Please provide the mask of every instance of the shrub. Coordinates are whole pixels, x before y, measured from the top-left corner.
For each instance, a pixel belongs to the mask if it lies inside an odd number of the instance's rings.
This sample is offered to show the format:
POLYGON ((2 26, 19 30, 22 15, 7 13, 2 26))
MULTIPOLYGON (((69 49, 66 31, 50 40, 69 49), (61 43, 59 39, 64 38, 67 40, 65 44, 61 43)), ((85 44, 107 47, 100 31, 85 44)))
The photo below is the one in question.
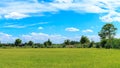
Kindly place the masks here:
POLYGON ((94 46, 94 41, 93 41, 89 44, 88 48, 90 48, 94 46))
POLYGON ((98 42, 94 44, 96 45, 92 46, 96 48, 101 48, 100 42, 98 42))
POLYGON ((106 39, 104 39, 100 41, 100 46, 104 48, 108 40, 106 39))
POLYGON ((112 48, 112 44, 111 40, 108 40, 106 44, 105 43, 105 48, 110 49, 108 48, 112 48))
POLYGON ((120 48, 120 39, 113 39, 112 42, 112 48, 120 48))

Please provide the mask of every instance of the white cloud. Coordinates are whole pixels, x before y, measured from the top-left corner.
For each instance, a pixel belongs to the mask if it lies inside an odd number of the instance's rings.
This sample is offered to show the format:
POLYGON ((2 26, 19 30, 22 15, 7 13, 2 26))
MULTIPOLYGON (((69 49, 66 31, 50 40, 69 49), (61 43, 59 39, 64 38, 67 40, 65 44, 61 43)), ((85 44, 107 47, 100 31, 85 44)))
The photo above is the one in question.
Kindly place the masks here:
POLYGON ((94 31, 90 29, 86 29, 86 30, 81 31, 85 33, 93 32, 94 31))
POLYGON ((79 29, 72 27, 68 27, 70 28, 66 28, 65 31, 74 32, 78 32, 79 30, 79 29))
POLYGON ((45 13, 43 12, 52 12, 50 13, 58 12, 60 10, 67 10, 67 11, 69 10, 74 11, 79 13, 83 12, 81 13, 95 13, 100 14, 100 19, 104 22, 120 22, 120 10, 119 12, 120 5, 120 1, 118 0, 53 0, 53 2, 38 2, 38 0, 22 1, 6 1, 2 0, 0 3, 1 4, 5 6, 0 6, 0 16, 2 16, 6 18, 10 18, 17 19, 24 18, 29 16, 38 15, 35 13, 37 13, 41 14, 40 15, 45 13))
POLYGON ((115 35, 115 38, 120 38, 120 34, 116 34, 118 35, 115 35))
MULTIPOLYGON (((48 40, 49 39, 54 43, 63 43, 64 41, 64 40, 68 39, 72 40, 79 41, 81 36, 76 36, 70 37, 64 36, 57 34, 59 35, 54 34, 50 35, 45 33, 37 33, 33 32, 29 34, 24 35, 20 35, 17 37, 12 36, 12 35, 1 32, 0 33, 0 41, 3 43, 14 43, 15 39, 20 38, 24 44, 24 42, 28 42, 30 40, 34 41, 36 43, 43 43, 43 42, 48 40)), ((95 35, 91 35, 87 36, 89 39, 94 41, 97 42, 100 40, 99 36, 95 35)))
MULTIPOLYGON (((22 35, 21 38, 24 42, 26 42, 30 40, 31 40, 38 43, 41 42, 39 43, 43 43, 43 42, 48 40, 49 39, 54 43, 62 43, 65 41, 63 40, 70 39, 70 40, 79 41, 81 37, 81 36, 67 37, 68 36, 57 35, 55 34, 51 35, 44 33, 38 33, 32 32, 34 33, 31 33, 27 35, 22 35)), ((86 36, 91 40, 96 42, 100 41, 100 40, 99 36, 95 35, 88 35, 90 36, 86 36)))
POLYGON ((2 19, 2 16, 0 16, 0 19, 2 19))
POLYGON ((38 27, 38 29, 42 30, 44 28, 42 27, 38 27))
POLYGON ((56 0, 53 2, 64 3, 70 3, 74 1, 72 0, 56 0))
MULTIPOLYGON (((105 13, 110 11, 107 10, 100 7, 102 7, 109 8, 103 5, 101 5, 102 2, 107 3, 110 1, 108 0, 107 1, 101 0, 97 0, 91 1, 93 0, 86 0, 88 1, 84 0, 80 1, 82 0, 55 0, 52 2, 47 2, 49 3, 43 2, 41 2, 41 3, 36 0, 32 0, 35 2, 32 3, 28 1, 9 1, 9 2, 7 1, 1 1, 0 3, 4 2, 3 3, 5 6, 0 7, 1 12, 0 14, 4 16, 4 14, 6 18, 11 18, 16 19, 16 18, 18 19, 34 15, 37 15, 34 13, 39 13, 41 14, 45 12, 52 12, 50 13, 58 12, 60 10, 70 10, 81 13, 81 12, 88 13, 105 13)), ((116 2, 112 0, 113 1, 112 3, 116 2)))
POLYGON ((4 28, 25 28, 26 26, 14 25, 6 25, 8 26, 4 26, 4 28))
POLYGON ((6 18, 11 18, 16 19, 17 16, 17 20, 18 19, 31 16, 38 16, 38 13, 40 16, 44 14, 41 13, 46 12, 56 12, 57 11, 55 7, 54 9, 53 7, 48 4, 50 3, 36 3, 34 2, 32 3, 28 1, 29 2, 25 1, 17 1, 3 2, 1 1, 0 3, 2 3, 6 6, 0 6, 0 11, 1 11, 0 15, 4 16, 6 18))
POLYGON ((100 41, 100 37, 97 35, 88 35, 87 37, 92 41, 99 42, 100 41))
POLYGON ((7 15, 4 15, 4 17, 10 19, 8 18, 13 19, 19 19, 29 17, 29 15, 27 15, 15 12, 10 12, 12 13, 8 13, 7 15))
POLYGON ((63 43, 64 40, 68 38, 65 37, 60 35, 51 35, 43 33, 33 33, 35 32, 32 33, 28 35, 22 35, 22 37, 20 37, 24 40, 22 41, 27 41, 31 40, 38 43, 38 42, 42 43, 47 40, 50 39, 52 39, 50 40, 54 43, 63 43))
POLYGON ((4 33, 0 32, 0 41, 3 43, 11 43, 9 42, 13 43, 16 37, 14 37, 11 35, 4 33))
POLYGON ((116 22, 120 22, 120 13, 119 13, 115 11, 110 11, 108 14, 101 17, 99 18, 104 22, 111 22, 115 21, 116 22))
MULTIPOLYGON (((41 22, 39 23, 30 24, 24 25, 17 25, 18 23, 17 24, 5 23, 5 27, 4 25, 3 28, 24 28, 34 26, 43 24, 47 24, 49 22, 41 22)), ((43 29, 43 27, 38 27, 38 29, 43 29)))

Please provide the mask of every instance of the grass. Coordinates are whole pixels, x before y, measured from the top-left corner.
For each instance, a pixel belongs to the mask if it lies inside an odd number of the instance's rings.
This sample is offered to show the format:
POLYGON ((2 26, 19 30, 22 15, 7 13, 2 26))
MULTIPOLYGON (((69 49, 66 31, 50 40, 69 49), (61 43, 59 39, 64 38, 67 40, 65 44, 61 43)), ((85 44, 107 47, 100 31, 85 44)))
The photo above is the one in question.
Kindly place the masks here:
POLYGON ((98 49, 90 48, 92 49, 84 48, 85 49, 79 48, 50 48, 44 49, 46 48, 40 49, 30 49, 32 48, 25 49, 21 49, 17 48, 19 49, 0 49, 0 68, 120 68, 120 50, 114 49, 98 49))

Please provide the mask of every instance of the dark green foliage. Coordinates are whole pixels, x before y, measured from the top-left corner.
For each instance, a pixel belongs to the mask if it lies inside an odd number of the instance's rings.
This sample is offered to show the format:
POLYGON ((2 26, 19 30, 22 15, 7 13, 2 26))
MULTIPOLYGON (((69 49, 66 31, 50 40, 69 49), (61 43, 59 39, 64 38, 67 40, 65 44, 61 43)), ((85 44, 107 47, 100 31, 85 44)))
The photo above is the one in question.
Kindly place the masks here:
POLYGON ((90 43, 90 41, 86 36, 82 36, 80 40, 80 43, 83 48, 88 48, 90 43))
POLYGON ((44 48, 44 45, 39 43, 34 43, 36 44, 32 45, 32 48, 44 48))
POLYGON ((30 46, 31 46, 35 43, 33 41, 29 41, 28 44, 30 46))
POLYGON ((101 38, 102 39, 112 39, 116 33, 117 28, 115 28, 113 24, 109 23, 108 23, 104 25, 101 30, 98 34, 101 38))
POLYGON ((105 48, 109 49, 112 48, 111 40, 108 40, 106 44, 105 43, 105 48))
POLYGON ((70 40, 68 39, 64 41, 65 46, 66 45, 70 45, 70 40))
POLYGON ((49 38, 48 41, 44 42, 45 47, 49 47, 47 48, 51 47, 52 43, 49 38))
POLYGON ((15 45, 18 46, 20 46, 22 42, 22 40, 20 39, 16 39, 15 41, 15 45))
POLYGON ((116 39, 114 39, 114 37, 116 33, 117 28, 115 28, 113 24, 109 23, 108 23, 104 25, 101 30, 98 34, 101 38, 101 39, 100 43, 101 47, 105 48, 109 48, 107 49, 112 48, 118 48, 119 47, 119 43, 118 45, 119 41, 116 39))
POLYGON ((97 48, 101 48, 100 42, 95 43, 95 46, 93 47, 97 48))
POLYGON ((0 48, 1 47, 4 45, 0 44, 0 48))
POLYGON ((109 39, 102 39, 100 42, 101 47, 104 48, 108 40, 109 39))
POLYGON ((89 48, 93 47, 94 45, 94 41, 92 41, 88 47, 89 48))
POLYGON ((88 48, 89 44, 81 44, 82 46, 82 48, 88 48))
POLYGON ((120 39, 113 39, 112 42, 112 48, 120 48, 120 39))
POLYGON ((90 41, 86 36, 82 36, 80 40, 81 45, 82 44, 86 44, 90 43, 90 41))
POLYGON ((78 44, 80 43, 76 41, 71 41, 68 39, 66 40, 65 40, 63 44, 63 49, 64 47, 71 48, 76 47, 73 45, 78 44))
POLYGON ((0 47, 2 47, 1 41, 0 43, 0 47))
POLYGON ((70 45, 80 44, 78 43, 80 42, 74 41, 70 41, 70 45))
POLYGON ((64 44, 62 44, 62 48, 65 48, 67 46, 64 44))

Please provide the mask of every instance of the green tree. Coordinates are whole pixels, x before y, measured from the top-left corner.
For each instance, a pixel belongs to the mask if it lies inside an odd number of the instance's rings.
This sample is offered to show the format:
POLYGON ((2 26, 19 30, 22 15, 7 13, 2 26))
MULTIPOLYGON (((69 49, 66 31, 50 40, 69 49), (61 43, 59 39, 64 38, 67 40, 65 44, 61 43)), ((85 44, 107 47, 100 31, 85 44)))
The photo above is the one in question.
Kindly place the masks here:
POLYGON ((110 39, 114 38, 114 36, 116 33, 117 28, 115 28, 113 24, 109 23, 108 23, 104 25, 101 30, 98 34, 101 38, 102 39, 110 39))
POLYGON ((95 43, 94 42, 93 40, 89 45, 89 48, 93 47, 95 43))
POLYGON ((86 36, 82 36, 80 40, 81 45, 82 44, 86 44, 91 42, 90 41, 86 36))
POLYGON ((101 47, 103 47, 103 49, 108 41, 108 39, 102 39, 100 42, 101 47))
POLYGON ((15 45, 17 46, 21 46, 20 45, 22 42, 22 40, 20 39, 16 39, 15 41, 15 45))
POLYGON ((0 40, 0 47, 2 47, 2 44, 0 40))
POLYGON ((68 39, 64 41, 65 46, 66 45, 70 45, 70 40, 68 39))
POLYGON ((49 38, 48 41, 44 42, 45 47, 51 47, 52 43, 49 38))
POLYGON ((35 43, 33 41, 29 41, 28 44, 29 45, 31 46, 35 43))
POLYGON ((116 33, 117 28, 114 27, 116 26, 112 25, 114 24, 108 23, 104 25, 101 30, 98 34, 101 38, 101 46, 107 48, 112 48, 113 46, 113 40, 116 33))
POLYGON ((84 48, 89 47, 90 40, 85 36, 82 36, 80 40, 81 46, 84 48))
POLYGON ((70 41, 70 44, 73 45, 80 43, 77 41, 70 41))

